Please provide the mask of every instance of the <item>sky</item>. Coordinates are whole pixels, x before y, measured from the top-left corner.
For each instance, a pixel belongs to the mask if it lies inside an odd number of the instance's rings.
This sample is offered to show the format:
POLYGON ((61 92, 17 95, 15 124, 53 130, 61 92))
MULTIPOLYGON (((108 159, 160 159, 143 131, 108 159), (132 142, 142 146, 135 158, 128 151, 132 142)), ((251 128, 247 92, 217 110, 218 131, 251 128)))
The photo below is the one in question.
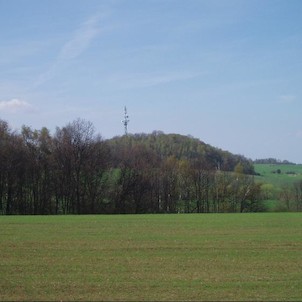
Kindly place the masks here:
POLYGON ((130 119, 128 133, 150 133, 155 130, 193 136, 212 146, 254 159, 275 158, 302 164, 302 0, 294 0, 105 0, 0 0, 0 119, 7 121, 13 129, 20 129, 24 124, 38 130, 45 126, 54 134, 56 127, 62 127, 78 118, 92 122, 96 131, 105 139, 124 134, 124 128, 121 122, 126 105, 130 119))

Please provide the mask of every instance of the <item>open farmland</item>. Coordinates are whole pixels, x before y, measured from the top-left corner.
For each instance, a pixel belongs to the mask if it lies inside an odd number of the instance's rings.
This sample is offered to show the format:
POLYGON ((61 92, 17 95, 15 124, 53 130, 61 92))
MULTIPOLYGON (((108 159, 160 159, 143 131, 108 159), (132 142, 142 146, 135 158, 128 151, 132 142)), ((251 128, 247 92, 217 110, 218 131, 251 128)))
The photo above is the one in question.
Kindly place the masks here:
MULTIPOLYGON (((280 194, 285 190, 293 190, 294 184, 302 181, 302 165, 282 164, 254 164, 255 170, 259 175, 255 177, 255 181, 262 183, 262 192, 266 199, 265 204, 269 211, 281 211, 296 210, 296 206, 292 206, 289 210, 284 205, 284 203, 280 202, 280 194)), ((291 195, 291 201, 295 198, 291 195)))
POLYGON ((302 300, 302 274, 302 217, 301 213, 261 213, 257 214, 200 214, 91 216, 1 216, 0 221, 0 300, 155 300, 259 300, 263 301, 274 300, 302 300))
POLYGON ((254 164, 255 170, 261 176, 257 176, 257 180, 261 181, 261 182, 270 184, 274 186, 278 189, 279 188, 287 185, 291 185, 295 182, 302 180, 302 165, 279 164, 254 164))

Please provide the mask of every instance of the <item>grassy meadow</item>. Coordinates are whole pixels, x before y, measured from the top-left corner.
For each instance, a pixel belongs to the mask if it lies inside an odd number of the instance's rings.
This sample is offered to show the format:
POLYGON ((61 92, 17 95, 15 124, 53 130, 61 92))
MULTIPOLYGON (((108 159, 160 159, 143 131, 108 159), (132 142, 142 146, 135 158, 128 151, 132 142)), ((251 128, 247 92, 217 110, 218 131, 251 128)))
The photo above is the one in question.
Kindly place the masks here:
POLYGON ((285 185, 290 185, 297 181, 302 180, 302 165, 279 164, 254 164, 255 170, 256 172, 261 174, 261 176, 258 176, 257 179, 262 182, 271 184, 276 187, 281 187, 285 185), (282 173, 273 173, 277 171, 278 169, 282 173))
POLYGON ((286 301, 302 299, 302 235, 302 213, 259 213, 257 214, 178 214, 172 215, 44 216, 0 216, 0 276, 0 300, 28 301, 37 300, 153 300, 169 301, 184 300, 237 300, 286 301))
POLYGON ((255 180, 262 183, 262 188, 263 192, 266 192, 267 198, 265 202, 266 207, 270 211, 274 211, 285 210, 285 208, 281 206, 278 200, 280 192, 286 187, 292 187, 294 183, 302 180, 302 165, 278 164, 254 164, 255 169, 256 173, 258 173, 261 175, 255 177, 255 180), (276 173, 278 169, 281 173, 276 173))

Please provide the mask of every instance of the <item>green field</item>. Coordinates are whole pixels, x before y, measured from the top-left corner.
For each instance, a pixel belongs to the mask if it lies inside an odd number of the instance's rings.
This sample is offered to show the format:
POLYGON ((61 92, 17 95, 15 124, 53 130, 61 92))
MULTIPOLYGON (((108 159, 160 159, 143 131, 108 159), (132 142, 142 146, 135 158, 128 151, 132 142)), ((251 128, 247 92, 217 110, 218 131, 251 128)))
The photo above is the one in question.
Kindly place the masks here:
POLYGON ((258 182, 262 183, 262 190, 267 197, 265 204, 269 211, 277 211, 281 210, 284 211, 285 207, 278 201, 280 192, 287 187, 292 188, 294 183, 298 182, 302 180, 302 165, 278 164, 254 164, 255 172, 260 174, 260 176, 256 176, 255 179, 258 182), (275 173, 279 170, 280 173, 275 173))
POLYGON ((256 214, 199 214, 90 216, 0 216, 0 276, 0 300, 28 301, 37 300, 132 300, 159 300, 163 301, 172 300, 241 300, 278 301, 302 300, 302 213, 260 213, 256 214))
POLYGON ((262 175, 257 177, 257 180, 267 183, 271 184, 277 187, 281 187, 285 185, 290 185, 297 181, 302 180, 302 165, 272 164, 254 164, 255 169, 256 173, 260 173, 262 175), (278 171, 276 170, 280 170, 281 173, 272 173, 278 171))

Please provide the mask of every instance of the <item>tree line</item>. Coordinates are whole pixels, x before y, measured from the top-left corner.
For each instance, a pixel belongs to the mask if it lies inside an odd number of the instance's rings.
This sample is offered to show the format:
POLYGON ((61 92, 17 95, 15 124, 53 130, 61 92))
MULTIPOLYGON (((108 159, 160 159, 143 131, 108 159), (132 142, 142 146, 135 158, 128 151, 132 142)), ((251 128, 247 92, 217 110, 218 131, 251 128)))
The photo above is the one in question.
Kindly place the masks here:
POLYGON ((280 211, 302 211, 302 180, 298 181, 297 181, 290 186, 284 186, 281 190, 278 197, 279 201, 279 204, 277 210, 280 211))
POLYGON ((254 160, 254 163, 257 164, 263 164, 280 165, 296 165, 296 164, 287 160, 281 160, 273 158, 268 158, 264 159, 258 159, 254 160))
POLYGON ((20 132, 12 131, 7 122, 0 120, 0 213, 4 215, 17 214, 56 214, 125 213, 228 212, 263 211, 261 185, 253 180, 254 169, 251 161, 240 155, 234 155, 206 144, 195 138, 174 134, 168 135, 158 131, 151 134, 138 134, 116 137, 106 141, 96 133, 92 122, 78 119, 61 128, 57 127, 53 136, 47 128, 36 130, 24 125, 20 132))

